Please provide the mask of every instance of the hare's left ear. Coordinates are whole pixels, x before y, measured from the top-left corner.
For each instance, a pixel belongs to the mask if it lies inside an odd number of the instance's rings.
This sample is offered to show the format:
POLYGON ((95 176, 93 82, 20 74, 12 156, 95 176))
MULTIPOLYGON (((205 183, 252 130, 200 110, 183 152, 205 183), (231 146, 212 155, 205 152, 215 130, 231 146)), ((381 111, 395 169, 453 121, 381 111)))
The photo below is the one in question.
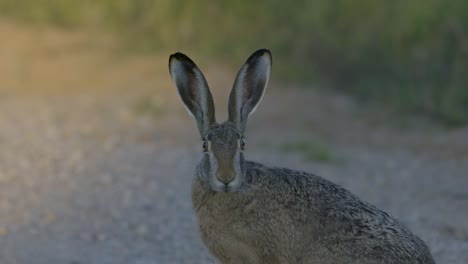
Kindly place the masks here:
POLYGON ((266 49, 261 49, 252 54, 241 68, 237 76, 229 98, 229 104, 228 108, 229 114, 229 118, 241 132, 244 132, 249 114, 253 113, 260 102, 263 96, 268 83, 272 63, 272 59, 270 51, 266 49))
POLYGON ((215 111, 213 99, 207 83, 201 71, 191 59, 182 53, 175 53, 169 57, 169 68, 171 76, 173 80, 184 105, 188 112, 195 118, 201 135, 203 137, 209 128, 215 121, 215 111))

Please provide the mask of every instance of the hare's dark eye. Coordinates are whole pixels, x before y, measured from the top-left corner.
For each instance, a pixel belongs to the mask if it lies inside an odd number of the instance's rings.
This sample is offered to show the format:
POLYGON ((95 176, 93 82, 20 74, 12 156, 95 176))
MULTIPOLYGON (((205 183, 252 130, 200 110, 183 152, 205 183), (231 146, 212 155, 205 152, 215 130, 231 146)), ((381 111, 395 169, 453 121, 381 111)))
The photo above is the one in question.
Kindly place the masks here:
POLYGON ((203 140, 202 145, 203 151, 206 152, 207 152, 209 148, 209 144, 207 140, 203 140))
POLYGON ((246 149, 245 148, 245 143, 246 145, 245 140, 246 139, 242 138, 239 140, 239 145, 242 150, 246 149))

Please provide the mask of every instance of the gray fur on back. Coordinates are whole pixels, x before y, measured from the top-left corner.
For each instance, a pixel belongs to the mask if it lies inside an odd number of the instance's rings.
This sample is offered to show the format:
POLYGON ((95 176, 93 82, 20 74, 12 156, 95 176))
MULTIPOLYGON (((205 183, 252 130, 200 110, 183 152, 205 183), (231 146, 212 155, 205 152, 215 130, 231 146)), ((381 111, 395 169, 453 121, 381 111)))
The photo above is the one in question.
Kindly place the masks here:
POLYGON ((258 163, 247 162, 247 173, 240 192, 215 192, 197 176, 193 184, 193 204, 198 217, 203 239, 211 252, 224 263, 319 263, 323 264, 334 263, 400 263, 434 263, 428 248, 424 243, 399 222, 374 206, 361 200, 340 186, 313 174, 281 168, 270 168, 258 163))

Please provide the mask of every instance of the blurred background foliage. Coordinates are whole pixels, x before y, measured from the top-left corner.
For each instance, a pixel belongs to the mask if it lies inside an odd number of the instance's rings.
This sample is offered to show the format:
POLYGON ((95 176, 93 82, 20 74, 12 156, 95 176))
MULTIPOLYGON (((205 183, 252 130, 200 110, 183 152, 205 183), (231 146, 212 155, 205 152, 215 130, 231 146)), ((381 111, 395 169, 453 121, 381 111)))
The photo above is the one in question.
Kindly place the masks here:
POLYGON ((274 66, 276 76, 285 80, 297 80, 319 83, 324 87, 339 89, 356 95, 363 100, 384 103, 405 111, 414 111, 424 113, 452 125, 459 125, 468 122, 468 0, 397 0, 389 1, 367 0, 325 0, 303 1, 260 0, 256 1, 164 0, 0 0, 0 15, 29 23, 50 23, 69 28, 88 27, 114 31, 128 41, 132 49, 146 51, 177 51, 199 53, 214 58, 231 59, 238 64, 255 49, 263 47, 271 48, 278 62, 274 66))

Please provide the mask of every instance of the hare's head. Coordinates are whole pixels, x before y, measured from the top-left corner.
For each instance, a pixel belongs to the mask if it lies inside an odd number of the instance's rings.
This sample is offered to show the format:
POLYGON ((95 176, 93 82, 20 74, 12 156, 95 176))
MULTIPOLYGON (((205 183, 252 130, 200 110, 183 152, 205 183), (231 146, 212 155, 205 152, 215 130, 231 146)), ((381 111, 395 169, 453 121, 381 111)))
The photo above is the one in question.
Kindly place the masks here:
POLYGON ((195 118, 202 140, 202 158, 198 166, 198 173, 202 180, 209 184, 214 191, 225 192, 232 192, 237 190, 242 183, 246 172, 244 155, 245 145, 244 132, 248 117, 253 113, 261 100, 268 83, 272 60, 269 50, 263 49, 253 53, 239 71, 230 95, 228 108, 229 117, 226 122, 220 124, 215 121, 215 109, 212 96, 206 81, 202 73, 192 60, 182 53, 176 53, 170 56, 169 63, 170 73, 184 105, 188 112, 195 118))

